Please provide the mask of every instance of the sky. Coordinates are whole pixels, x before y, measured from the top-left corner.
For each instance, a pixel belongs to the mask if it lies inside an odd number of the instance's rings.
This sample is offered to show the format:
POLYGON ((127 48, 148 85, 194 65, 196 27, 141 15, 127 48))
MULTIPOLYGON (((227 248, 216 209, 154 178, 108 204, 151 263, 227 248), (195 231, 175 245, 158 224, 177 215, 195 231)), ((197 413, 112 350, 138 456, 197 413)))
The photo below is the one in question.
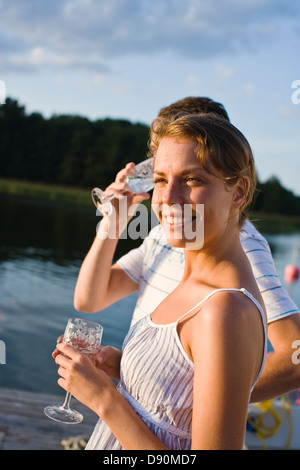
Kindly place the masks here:
POLYGON ((4 93, 24 105, 27 113, 39 112, 47 118, 54 114, 77 114, 93 120, 106 118, 121 119, 149 124, 162 107, 187 96, 206 96, 223 103, 233 124, 239 128, 248 139, 253 150, 259 179, 265 181, 275 175, 286 188, 300 195, 300 19, 300 0, 48 0, 0 0, 0 101, 5 107, 4 93))

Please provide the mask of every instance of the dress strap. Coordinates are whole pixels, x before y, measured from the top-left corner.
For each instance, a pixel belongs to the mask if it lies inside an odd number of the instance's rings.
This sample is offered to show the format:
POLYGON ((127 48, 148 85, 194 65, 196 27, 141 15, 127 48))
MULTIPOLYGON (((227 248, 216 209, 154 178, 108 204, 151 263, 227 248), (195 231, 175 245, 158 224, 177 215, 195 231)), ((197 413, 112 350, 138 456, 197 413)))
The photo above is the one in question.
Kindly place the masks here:
POLYGON ((187 312, 177 320, 176 324, 185 317, 196 308, 206 301, 209 298, 217 292, 222 291, 234 291, 243 293, 246 296, 254 303, 258 310, 261 316, 263 326, 264 334, 264 349, 262 361, 260 370, 256 379, 251 388, 252 389, 262 374, 263 371, 267 353, 267 344, 268 340, 267 333, 267 325, 263 309, 262 307, 255 297, 248 291, 244 288, 239 289, 237 288, 221 288, 215 290, 210 293, 187 312))
MULTIPOLYGON (((245 289, 231 288, 218 288, 220 289, 216 289, 209 293, 208 295, 195 305, 187 312, 179 318, 176 322, 177 323, 180 321, 195 309, 198 307, 207 300, 213 295, 217 292, 222 291, 234 291, 243 292, 244 294, 245 289)), ((257 300, 256 302, 258 303, 257 300)))
POLYGON ((253 389, 254 385, 255 385, 262 374, 264 367, 266 359, 268 347, 268 346, 267 324, 263 309, 259 302, 257 300, 250 292, 243 288, 240 290, 255 304, 257 308, 260 313, 263 326, 264 334, 264 349, 262 361, 260 370, 256 379, 252 385, 251 389, 253 389))

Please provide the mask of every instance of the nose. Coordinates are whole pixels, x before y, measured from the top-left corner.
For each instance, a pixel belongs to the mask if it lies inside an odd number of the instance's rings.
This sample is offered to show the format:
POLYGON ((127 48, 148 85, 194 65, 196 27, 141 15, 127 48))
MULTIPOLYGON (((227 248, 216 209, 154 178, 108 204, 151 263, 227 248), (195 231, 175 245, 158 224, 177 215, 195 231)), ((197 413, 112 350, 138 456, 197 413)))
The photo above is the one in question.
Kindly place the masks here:
POLYGON ((179 183, 175 181, 169 181, 167 185, 165 187, 163 191, 162 198, 162 203, 167 205, 180 204, 180 206, 183 202, 182 191, 180 191, 179 183))

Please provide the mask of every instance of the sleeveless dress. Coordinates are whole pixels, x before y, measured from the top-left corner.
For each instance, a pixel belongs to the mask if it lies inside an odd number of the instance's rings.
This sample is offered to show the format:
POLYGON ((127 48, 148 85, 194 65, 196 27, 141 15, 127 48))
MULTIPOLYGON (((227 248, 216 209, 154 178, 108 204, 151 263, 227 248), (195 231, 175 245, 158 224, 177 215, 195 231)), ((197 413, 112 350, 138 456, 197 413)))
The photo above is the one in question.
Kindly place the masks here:
MULTIPOLYGON (((264 313, 258 301, 246 289, 216 289, 203 299, 174 323, 164 324, 154 324, 149 315, 137 322, 129 331, 124 341, 121 365, 121 376, 118 390, 152 432, 171 450, 189 450, 191 446, 191 430, 193 399, 193 382, 194 368, 193 363, 186 353, 180 341, 177 331, 177 325, 181 320, 215 293, 223 290, 241 292, 255 304, 261 315, 264 332, 264 351, 260 371, 255 381, 252 385, 251 391, 262 373, 266 357, 267 347, 267 331, 264 313)), ((123 449, 105 422, 99 419, 87 444, 86 450, 119 450, 123 449)))

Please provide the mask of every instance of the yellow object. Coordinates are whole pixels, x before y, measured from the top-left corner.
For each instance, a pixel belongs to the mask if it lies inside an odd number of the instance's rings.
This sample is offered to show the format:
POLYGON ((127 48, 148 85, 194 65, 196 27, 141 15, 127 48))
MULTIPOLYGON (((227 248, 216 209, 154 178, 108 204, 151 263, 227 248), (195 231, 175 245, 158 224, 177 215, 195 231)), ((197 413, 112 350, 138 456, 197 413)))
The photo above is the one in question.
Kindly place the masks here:
POLYGON ((274 405, 275 400, 278 404, 279 403, 278 399, 269 400, 259 403, 252 404, 252 406, 258 409, 258 413, 255 412, 253 418, 249 412, 247 421, 251 426, 259 439, 264 449, 267 450, 267 446, 265 440, 275 435, 279 429, 285 417, 286 413, 288 413, 289 425, 289 433, 285 449, 289 449, 292 438, 293 430, 292 416, 290 399, 288 395, 284 395, 280 397, 281 403, 281 413, 278 412, 274 405), (272 425, 266 424, 267 417, 271 417, 273 421, 272 425))

